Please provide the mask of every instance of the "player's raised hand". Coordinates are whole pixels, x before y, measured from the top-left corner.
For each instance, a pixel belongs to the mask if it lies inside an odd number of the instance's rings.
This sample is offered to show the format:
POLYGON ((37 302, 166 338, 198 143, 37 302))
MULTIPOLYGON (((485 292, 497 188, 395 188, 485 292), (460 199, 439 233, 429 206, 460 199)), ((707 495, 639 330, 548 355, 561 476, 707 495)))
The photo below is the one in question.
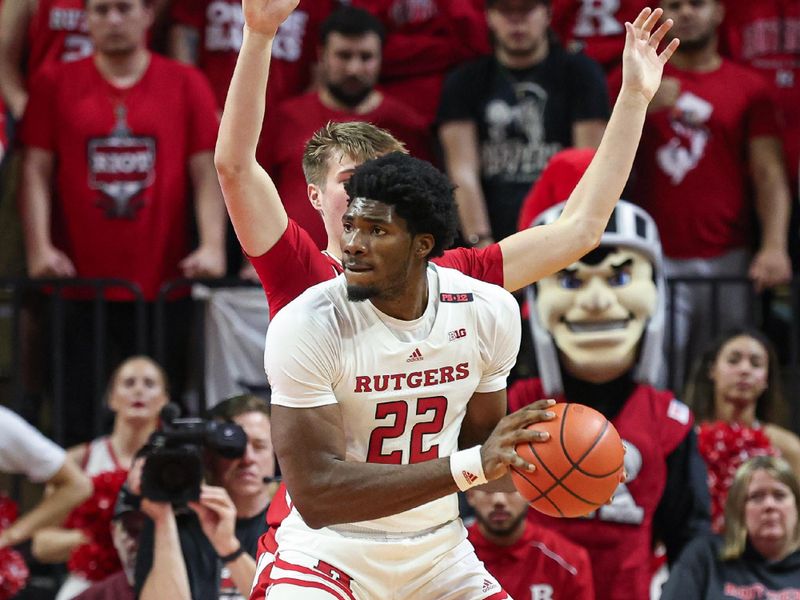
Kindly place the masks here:
POLYGON ((243 13, 246 26, 251 30, 265 35, 274 36, 280 26, 297 6, 300 0, 242 0, 243 13))
POLYGON ((625 22, 626 38, 623 56, 623 73, 622 90, 642 94, 649 103, 659 88, 663 67, 678 47, 680 41, 676 38, 671 40, 659 54, 658 46, 672 26, 672 20, 668 19, 653 31, 663 13, 662 9, 644 8, 632 23, 625 22))
POLYGON ((528 424, 551 420, 556 417, 554 412, 547 410, 555 404, 555 400, 549 399, 535 402, 512 413, 500 420, 490 436, 482 446, 481 455, 485 477, 490 481, 497 479, 506 474, 512 465, 523 471, 529 471, 533 468, 515 452, 515 448, 517 444, 525 442, 542 442, 548 440, 550 436, 547 432, 525 429, 528 424))

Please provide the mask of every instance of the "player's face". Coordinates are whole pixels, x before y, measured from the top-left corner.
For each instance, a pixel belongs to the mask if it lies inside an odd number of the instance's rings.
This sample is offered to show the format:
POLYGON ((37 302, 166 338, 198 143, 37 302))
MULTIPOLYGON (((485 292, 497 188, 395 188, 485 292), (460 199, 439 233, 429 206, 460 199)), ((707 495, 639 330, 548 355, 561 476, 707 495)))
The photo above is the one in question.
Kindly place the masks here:
POLYGON ((311 202, 320 213, 325 224, 326 231, 331 238, 339 240, 342 234, 342 218, 347 208, 348 197, 344 186, 360 163, 346 155, 338 152, 328 160, 328 170, 324 184, 321 188, 310 183, 308 191, 311 202))
POLYGON ((524 498, 517 492, 488 492, 480 490, 468 490, 467 495, 467 500, 474 509, 476 514, 476 518, 485 532, 494 537, 501 538, 512 535, 520 530, 527 513, 528 505, 524 498))
POLYGON ((129 360, 122 365, 114 378, 108 398, 109 408, 117 414, 120 419, 154 422, 168 400, 165 384, 158 368, 150 360, 136 358, 129 360))
POLYGON ((547 29, 550 23, 550 9, 545 3, 534 0, 500 0, 487 11, 487 22, 496 42, 498 49, 512 56, 525 56, 535 53, 541 43, 546 39, 547 29))
POLYGON ((95 48, 98 53, 112 56, 128 54, 139 48, 145 47, 146 42, 146 33, 153 21, 153 10, 144 4, 144 0, 88 0, 86 8, 88 30, 95 48))
POLYGON ((682 41, 679 51, 690 51, 706 47, 713 40, 717 30, 722 21, 723 13, 723 8, 718 0, 663 0, 660 5, 664 11, 663 20, 670 18, 675 22, 667 35, 671 38, 678 38, 682 41))
POLYGON ((594 265, 578 262, 555 275, 542 279, 538 284, 537 309, 540 320, 553 337, 567 371, 580 378, 594 382, 609 381, 633 367, 637 348, 648 319, 654 312, 657 302, 657 289, 653 280, 653 266, 644 255, 634 250, 613 248, 599 263, 594 265))
POLYGON ((377 83, 381 66, 381 39, 375 32, 357 36, 346 36, 332 31, 328 36, 321 52, 320 65, 323 82, 333 96, 347 106, 354 107, 364 100, 377 83))
POLYGON ((794 543, 797 537, 798 509, 794 495, 789 487, 775 478, 767 471, 760 469, 754 472, 748 487, 745 505, 745 525, 749 538, 756 548, 784 548, 794 543))
POLYGON ((270 420, 261 412, 253 411, 236 416, 232 419, 243 428, 247 436, 247 444, 244 455, 240 458, 231 460, 215 457, 212 466, 214 474, 215 483, 224 487, 232 497, 246 497, 263 493, 265 484, 264 477, 272 478, 275 474, 275 460, 271 439, 270 420))
POLYGON ((767 386, 769 370, 769 355, 766 348, 757 340, 744 334, 731 339, 723 345, 709 372, 710 379, 714 382, 715 396, 715 401, 718 405, 725 404, 733 404, 740 408, 754 405, 767 386))
POLYGON ((341 240, 344 271, 347 282, 349 298, 353 301, 372 299, 392 299, 405 289, 410 275, 414 238, 408 230, 405 220, 397 215, 394 206, 377 201, 361 198, 354 198, 344 214, 342 220, 343 232, 341 240))

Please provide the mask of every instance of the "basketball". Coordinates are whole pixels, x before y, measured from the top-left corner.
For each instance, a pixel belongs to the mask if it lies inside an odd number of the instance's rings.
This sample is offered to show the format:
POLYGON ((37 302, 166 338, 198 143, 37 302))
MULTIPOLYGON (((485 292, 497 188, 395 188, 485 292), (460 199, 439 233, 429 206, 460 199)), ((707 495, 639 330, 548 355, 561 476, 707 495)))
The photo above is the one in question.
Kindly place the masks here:
POLYGON ((515 487, 534 509, 552 517, 574 517, 585 516, 608 502, 620 482, 624 464, 624 449, 618 433, 612 424, 601 414, 592 408, 577 403, 559 403, 547 409, 556 414, 556 418, 549 421, 532 424, 527 427, 547 432, 551 435, 547 441, 517 444, 516 451, 520 457, 536 467, 533 472, 523 471, 511 466, 511 474, 515 487))

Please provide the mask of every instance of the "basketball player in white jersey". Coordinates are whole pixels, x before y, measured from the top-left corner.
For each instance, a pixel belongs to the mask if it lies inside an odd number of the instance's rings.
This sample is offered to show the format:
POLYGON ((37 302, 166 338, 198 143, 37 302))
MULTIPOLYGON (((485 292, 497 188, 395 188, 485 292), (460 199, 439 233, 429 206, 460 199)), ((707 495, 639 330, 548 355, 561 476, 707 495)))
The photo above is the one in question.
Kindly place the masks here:
POLYGON ((550 418, 548 400, 506 417, 506 377, 516 358, 520 335, 519 309, 507 291, 427 262, 453 243, 458 218, 449 181, 430 164, 396 152, 359 166, 346 186, 351 202, 343 218, 344 276, 312 287, 278 314, 268 330, 265 363, 272 388, 273 442, 294 507, 277 532, 278 549, 267 599, 504 598, 508 596, 475 556, 458 515, 456 492, 502 477, 511 466, 530 468, 513 450, 517 442, 546 440, 546 434, 523 429, 525 425, 550 418))

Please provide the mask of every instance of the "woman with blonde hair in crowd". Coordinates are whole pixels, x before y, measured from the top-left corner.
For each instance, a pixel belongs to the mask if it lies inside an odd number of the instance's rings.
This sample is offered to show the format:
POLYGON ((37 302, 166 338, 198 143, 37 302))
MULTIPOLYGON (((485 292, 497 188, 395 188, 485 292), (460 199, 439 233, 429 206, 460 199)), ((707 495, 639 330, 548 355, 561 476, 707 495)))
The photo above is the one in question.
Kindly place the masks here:
POLYGON ((698 448, 708 467, 708 479, 712 502, 712 526, 717 533, 723 530, 725 499, 737 468, 750 457, 764 455, 780 455, 789 463, 796 476, 800 477, 800 437, 776 424, 786 407, 782 391, 776 351, 764 334, 753 328, 736 328, 718 338, 696 363, 684 397, 695 413, 698 424, 698 448))
POLYGON ((145 356, 135 356, 127 359, 118 366, 110 378, 106 396, 108 408, 115 414, 111 433, 72 448, 67 452, 92 480, 95 488, 92 497, 73 511, 59 528, 49 528, 39 531, 33 540, 32 552, 40 562, 51 563, 67 562, 70 574, 57 594, 57 600, 67 600, 76 596, 92 584, 121 569, 119 558, 111 540, 110 523, 117 495, 127 476, 135 455, 158 426, 160 412, 169 400, 168 380, 160 364, 145 356))
POLYGON ((685 549, 673 569, 661 595, 661 600, 714 600, 726 598, 800 598, 800 524, 798 520, 798 506, 800 502, 800 486, 792 469, 785 460, 772 456, 758 456, 744 463, 737 471, 726 502, 724 536, 713 536, 696 539, 685 549))

